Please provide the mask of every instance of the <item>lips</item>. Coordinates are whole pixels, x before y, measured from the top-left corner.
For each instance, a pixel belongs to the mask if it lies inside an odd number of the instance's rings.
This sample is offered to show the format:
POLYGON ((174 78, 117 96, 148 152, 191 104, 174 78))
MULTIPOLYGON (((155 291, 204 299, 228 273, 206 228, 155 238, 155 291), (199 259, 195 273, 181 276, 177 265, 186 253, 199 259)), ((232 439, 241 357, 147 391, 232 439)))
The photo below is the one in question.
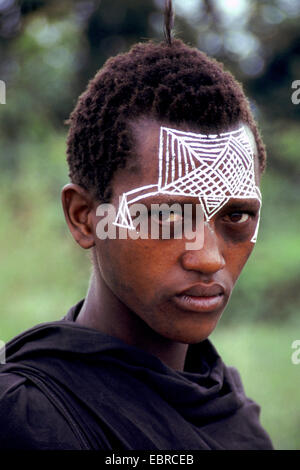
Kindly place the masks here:
POLYGON ((219 309, 223 306, 225 306, 225 292, 224 287, 218 284, 206 285, 202 284, 198 284, 191 287, 174 296, 173 298, 176 305, 180 308, 184 310, 195 312, 203 313, 208 312, 212 312, 219 309))
POLYGON ((217 284, 207 285, 202 284, 198 284, 186 290, 185 290, 178 295, 183 295, 199 297, 210 297, 217 296, 223 294, 224 294, 224 289, 221 285, 217 284))

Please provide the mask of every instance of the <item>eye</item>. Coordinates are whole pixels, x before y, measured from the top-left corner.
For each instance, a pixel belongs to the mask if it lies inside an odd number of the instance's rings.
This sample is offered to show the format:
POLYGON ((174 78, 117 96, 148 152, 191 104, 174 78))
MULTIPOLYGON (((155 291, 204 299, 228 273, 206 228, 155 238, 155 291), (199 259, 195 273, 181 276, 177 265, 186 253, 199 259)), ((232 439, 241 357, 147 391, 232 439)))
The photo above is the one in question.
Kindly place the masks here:
POLYGON ((225 216, 225 219, 230 221, 232 223, 236 223, 240 224, 245 222, 249 220, 250 216, 250 214, 241 212, 235 212, 225 216))
POLYGON ((174 224, 182 221, 182 215, 183 214, 170 211, 162 211, 158 212, 155 212, 151 214, 152 218, 157 222, 163 224, 170 224, 174 223, 174 224))

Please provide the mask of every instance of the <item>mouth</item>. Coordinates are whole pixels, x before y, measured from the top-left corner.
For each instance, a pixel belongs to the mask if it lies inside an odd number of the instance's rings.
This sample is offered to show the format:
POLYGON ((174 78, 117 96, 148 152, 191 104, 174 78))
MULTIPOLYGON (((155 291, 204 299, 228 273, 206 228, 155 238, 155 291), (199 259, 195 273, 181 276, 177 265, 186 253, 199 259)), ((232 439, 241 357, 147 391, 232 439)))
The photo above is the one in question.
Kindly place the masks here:
POLYGON ((223 306, 225 306, 225 291, 223 287, 219 284, 207 285, 199 284, 178 294, 173 297, 175 304, 180 308, 184 310, 201 313, 206 313, 213 312, 220 309, 223 306))

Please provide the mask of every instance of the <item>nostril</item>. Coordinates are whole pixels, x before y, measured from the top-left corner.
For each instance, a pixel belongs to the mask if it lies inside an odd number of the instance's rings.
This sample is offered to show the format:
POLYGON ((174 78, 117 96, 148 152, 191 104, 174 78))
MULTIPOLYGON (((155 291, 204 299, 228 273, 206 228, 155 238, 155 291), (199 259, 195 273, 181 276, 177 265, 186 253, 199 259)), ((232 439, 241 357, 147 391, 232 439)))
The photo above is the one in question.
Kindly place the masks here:
POLYGON ((182 256, 182 265, 184 269, 189 270, 193 270, 201 272, 205 274, 209 274, 214 273, 219 271, 225 267, 225 261, 221 253, 217 250, 206 250, 202 250, 185 252, 182 256))

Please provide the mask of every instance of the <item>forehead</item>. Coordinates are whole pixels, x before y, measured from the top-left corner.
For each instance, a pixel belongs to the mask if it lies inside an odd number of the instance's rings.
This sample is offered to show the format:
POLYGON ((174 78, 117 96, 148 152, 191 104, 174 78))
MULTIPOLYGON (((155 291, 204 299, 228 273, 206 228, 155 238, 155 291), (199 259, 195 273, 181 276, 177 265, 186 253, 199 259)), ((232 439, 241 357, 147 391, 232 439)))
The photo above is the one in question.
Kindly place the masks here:
MULTIPOLYGON (((131 124, 131 128, 134 139, 133 150, 134 155, 129 161, 125 169, 120 171, 115 179, 115 193, 121 194, 139 187, 157 183, 164 178, 165 172, 173 173, 173 178, 187 175, 188 187, 192 187, 190 176, 195 165, 206 160, 216 150, 222 152, 222 145, 224 149, 229 136, 242 128, 245 135, 244 141, 248 142, 249 151, 252 159, 254 154, 254 166, 255 182, 258 186, 260 178, 256 144, 253 134, 247 126, 241 124, 220 135, 211 133, 207 136, 202 133, 200 129, 195 126, 169 124, 149 119, 141 119, 131 124), (187 155, 191 148, 191 154, 196 155, 196 159, 187 155), (123 178, 118 178, 121 172, 123 178), (181 142, 185 143, 181 148, 181 142)), ((222 179, 226 182, 226 178, 233 178, 234 168, 234 158, 227 158, 227 165, 219 165, 218 170, 222 179)), ((245 149, 241 146, 237 151, 242 153, 245 149)), ((192 195, 187 189, 187 194, 192 195)))

